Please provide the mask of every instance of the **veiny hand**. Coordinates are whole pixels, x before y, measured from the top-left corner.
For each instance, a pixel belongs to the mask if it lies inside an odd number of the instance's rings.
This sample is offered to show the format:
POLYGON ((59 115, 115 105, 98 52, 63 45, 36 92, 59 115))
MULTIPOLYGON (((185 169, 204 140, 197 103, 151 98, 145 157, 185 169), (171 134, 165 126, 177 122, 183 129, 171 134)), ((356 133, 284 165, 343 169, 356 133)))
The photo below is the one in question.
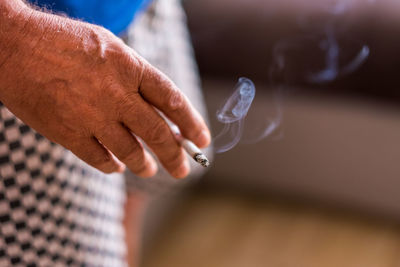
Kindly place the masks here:
POLYGON ((0 0, 0 74, 0 99, 13 113, 27 124, 51 140, 65 147, 89 164, 106 173, 123 171, 125 165, 139 176, 148 177, 155 174, 157 166, 153 158, 143 147, 139 138, 145 142, 157 156, 166 169, 175 177, 179 178, 188 175, 189 166, 183 151, 174 138, 168 126, 156 109, 162 112, 179 126, 184 136, 202 148, 210 143, 210 134, 203 120, 187 99, 167 77, 148 63, 120 40, 104 28, 31 9, 18 0, 0 0))

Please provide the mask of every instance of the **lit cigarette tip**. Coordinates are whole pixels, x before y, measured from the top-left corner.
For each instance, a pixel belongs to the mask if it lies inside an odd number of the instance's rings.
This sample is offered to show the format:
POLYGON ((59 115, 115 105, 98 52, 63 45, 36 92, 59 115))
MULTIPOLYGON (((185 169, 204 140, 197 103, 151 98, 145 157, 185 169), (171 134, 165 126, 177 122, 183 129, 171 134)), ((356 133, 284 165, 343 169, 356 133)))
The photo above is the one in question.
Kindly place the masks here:
POLYGON ((195 161, 199 163, 204 167, 208 167, 210 164, 209 160, 207 158, 204 154, 200 153, 199 153, 194 156, 195 161))
POLYGON ((171 127, 172 132, 174 133, 177 140, 184 149, 196 162, 200 164, 204 167, 206 167, 210 166, 210 162, 209 161, 203 152, 192 142, 191 141, 184 138, 182 136, 179 129, 176 125, 172 124, 171 127))

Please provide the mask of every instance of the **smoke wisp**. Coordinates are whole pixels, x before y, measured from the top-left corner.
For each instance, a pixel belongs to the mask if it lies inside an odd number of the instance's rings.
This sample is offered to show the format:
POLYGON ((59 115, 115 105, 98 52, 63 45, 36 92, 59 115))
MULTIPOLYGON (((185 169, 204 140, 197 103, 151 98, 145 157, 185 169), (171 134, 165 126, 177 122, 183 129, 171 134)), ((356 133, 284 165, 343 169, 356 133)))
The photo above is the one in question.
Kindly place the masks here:
POLYGON ((217 112, 216 116, 218 121, 224 124, 224 128, 222 130, 214 139, 214 146, 217 153, 223 153, 233 148, 240 140, 242 136, 245 119, 248 112, 255 97, 256 89, 252 81, 246 78, 240 78, 239 81, 235 87, 232 95, 228 98, 217 112))
MULTIPOLYGON (((331 5, 325 5, 323 9, 326 13, 326 18, 323 24, 311 25, 303 24, 304 33, 297 37, 286 38, 277 42, 272 51, 272 60, 269 70, 269 85, 276 93, 273 113, 262 112, 255 114, 260 118, 257 123, 252 125, 253 130, 257 128, 256 134, 245 142, 250 143, 258 142, 274 133, 279 127, 283 118, 282 106, 283 96, 288 94, 289 88, 295 88, 300 84, 304 85, 328 83, 354 72, 367 60, 370 54, 369 46, 353 37, 345 37, 338 34, 338 19, 358 2, 354 0, 338 0, 331 2, 331 5)), ((217 120, 224 125, 223 129, 214 139, 214 147, 217 153, 222 153, 228 151, 238 144, 243 137, 245 120, 255 96, 255 87, 252 81, 246 78, 240 78, 232 94, 221 106, 216 115, 217 120)), ((359 0, 369 3, 374 3, 374 0, 359 0)), ((305 17, 300 17, 299 21, 306 22, 305 17)))

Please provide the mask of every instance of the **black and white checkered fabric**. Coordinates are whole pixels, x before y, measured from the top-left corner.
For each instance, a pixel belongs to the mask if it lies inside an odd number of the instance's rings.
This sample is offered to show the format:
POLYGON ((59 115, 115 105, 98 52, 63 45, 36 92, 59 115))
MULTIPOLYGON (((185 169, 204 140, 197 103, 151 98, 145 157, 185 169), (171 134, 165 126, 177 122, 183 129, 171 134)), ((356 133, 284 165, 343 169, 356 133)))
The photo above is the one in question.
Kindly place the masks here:
MULTIPOLYGON (((105 175, 84 163, 67 150, 41 136, 20 121, 4 106, 0 102, 0 267, 17 266, 96 266, 114 267, 125 266, 125 245, 122 221, 125 192, 125 181, 121 175, 105 175)), ((153 64, 169 75, 185 93, 203 116, 207 117, 185 21, 184 13, 178 0, 154 0, 152 6, 137 19, 128 29, 126 38, 129 44, 153 64)), ((126 188, 130 189, 157 192, 180 185, 182 181, 173 179, 161 167, 159 173, 150 180, 140 179, 126 171, 126 188)), ((205 170, 196 163, 192 168, 193 177, 198 176, 205 170)), ((211 150, 206 150, 207 155, 211 156, 211 150)))
POLYGON ((0 266, 110 266, 114 267, 125 266, 124 258, 125 254, 123 225, 122 227, 123 205, 125 193, 123 177, 119 175, 105 175, 90 167, 62 147, 51 142, 34 131, 14 116, 4 105, 0 103, 0 266))

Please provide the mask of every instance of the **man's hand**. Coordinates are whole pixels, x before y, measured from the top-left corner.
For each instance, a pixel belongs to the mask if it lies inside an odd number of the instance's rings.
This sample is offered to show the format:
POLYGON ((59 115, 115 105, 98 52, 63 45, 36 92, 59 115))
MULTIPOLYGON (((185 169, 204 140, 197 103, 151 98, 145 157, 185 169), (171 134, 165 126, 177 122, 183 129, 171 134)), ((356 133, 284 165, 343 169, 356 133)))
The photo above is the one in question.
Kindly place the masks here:
POLYGON ((27 124, 51 140, 64 146, 86 162, 100 170, 107 173, 123 170, 125 165, 139 176, 148 177, 154 175, 157 170, 157 166, 153 158, 143 147, 139 138, 145 142, 157 156, 166 169, 175 177, 185 177, 189 171, 189 166, 183 151, 178 145, 166 122, 162 119, 157 110, 161 111, 180 128, 184 136, 203 148, 210 143, 210 134, 203 120, 187 99, 167 77, 148 63, 120 40, 104 28, 31 9, 18 0, 0 0, 0 20, 2 27, 0 31, 0 100, 17 116, 27 124))

